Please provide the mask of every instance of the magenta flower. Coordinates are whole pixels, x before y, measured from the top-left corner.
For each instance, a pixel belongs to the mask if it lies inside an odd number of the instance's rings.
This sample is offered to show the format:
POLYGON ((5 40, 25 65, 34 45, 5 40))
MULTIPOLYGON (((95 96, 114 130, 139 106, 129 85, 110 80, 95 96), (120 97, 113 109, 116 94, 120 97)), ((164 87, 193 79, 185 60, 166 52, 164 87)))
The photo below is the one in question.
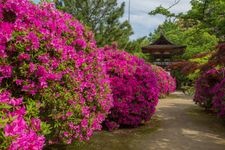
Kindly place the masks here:
POLYGON ((20 61, 24 60, 29 61, 30 59, 30 55, 25 53, 21 53, 23 54, 19 54, 18 59, 20 61))
POLYGON ((0 72, 2 77, 7 78, 11 77, 12 73, 12 66, 5 65, 1 65, 3 66, 0 66, 0 72))
POLYGON ((37 37, 35 33, 31 32, 30 32, 27 37, 27 38, 31 43, 31 48, 35 50, 39 48, 40 44, 39 42, 39 38, 37 37))
POLYGON ((86 48, 86 42, 82 39, 77 39, 74 41, 75 45, 77 45, 83 49, 86 48))
POLYGON ((41 129, 41 120, 37 118, 32 118, 31 121, 31 126, 34 131, 40 131, 41 129))
POLYGON ((22 117, 20 117, 16 118, 12 123, 6 125, 5 129, 4 127, 4 132, 5 136, 13 136, 18 135, 22 133, 26 130, 27 126, 27 125, 25 121, 22 117))

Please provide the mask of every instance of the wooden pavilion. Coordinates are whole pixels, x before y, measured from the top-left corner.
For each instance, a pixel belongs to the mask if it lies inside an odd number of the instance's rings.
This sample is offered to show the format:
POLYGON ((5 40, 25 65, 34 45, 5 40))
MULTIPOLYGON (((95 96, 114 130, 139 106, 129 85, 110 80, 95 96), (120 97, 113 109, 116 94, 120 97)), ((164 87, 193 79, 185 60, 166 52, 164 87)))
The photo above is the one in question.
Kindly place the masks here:
POLYGON ((182 46, 176 45, 172 43, 169 40, 168 41, 162 33, 161 36, 154 42, 148 45, 149 46, 142 47, 142 52, 145 53, 150 53, 153 58, 153 59, 152 63, 154 64, 162 67, 165 68, 173 62, 172 57, 176 56, 181 55, 184 53, 186 46, 182 46))

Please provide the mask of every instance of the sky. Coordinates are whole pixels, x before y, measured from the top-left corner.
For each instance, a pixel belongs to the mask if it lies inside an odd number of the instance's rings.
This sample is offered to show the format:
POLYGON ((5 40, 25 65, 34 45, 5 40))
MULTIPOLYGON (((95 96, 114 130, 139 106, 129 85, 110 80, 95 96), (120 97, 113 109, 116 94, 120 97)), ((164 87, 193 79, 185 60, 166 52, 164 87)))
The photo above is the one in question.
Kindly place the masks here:
MULTIPOLYGON (((130 17, 130 22, 133 28, 134 34, 135 35, 132 35, 131 39, 135 39, 140 37, 147 36, 152 32, 161 24, 164 22, 165 19, 166 18, 161 15, 152 16, 148 15, 149 12, 153 10, 158 6, 162 5, 163 7, 167 8, 173 4, 175 0, 130 0, 130 8, 131 12, 130 17)), ((181 0, 179 3, 170 9, 171 12, 176 13, 185 12, 191 9, 190 0, 181 0)), ((119 3, 125 2, 126 3, 126 7, 124 17, 121 19, 124 20, 128 20, 128 4, 129 0, 118 0, 119 3)))
MULTIPOLYGON (((131 37, 131 39, 136 39, 140 37, 147 36, 152 32, 161 24, 162 24, 166 18, 161 15, 152 16, 148 15, 148 13, 158 6, 162 5, 163 7, 167 8, 173 4, 175 0, 130 0, 130 8, 131 12, 130 17, 130 22, 132 26, 134 34, 131 37)), ((190 0, 180 0, 180 2, 169 10, 172 12, 175 13, 185 12, 191 9, 190 0)), ((128 20, 128 4, 129 0, 118 0, 118 4, 119 3, 125 2, 126 6, 125 9, 125 13, 121 21, 128 20)), ((37 2, 40 0, 35 0, 33 1, 37 2)))

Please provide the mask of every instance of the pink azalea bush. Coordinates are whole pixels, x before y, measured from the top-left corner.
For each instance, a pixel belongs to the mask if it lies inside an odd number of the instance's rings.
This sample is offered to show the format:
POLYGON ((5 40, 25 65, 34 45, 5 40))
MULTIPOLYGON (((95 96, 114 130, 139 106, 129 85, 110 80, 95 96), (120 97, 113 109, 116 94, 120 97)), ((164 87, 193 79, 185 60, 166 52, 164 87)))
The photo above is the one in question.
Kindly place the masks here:
POLYGON ((207 71, 202 75, 199 78, 196 83, 196 90, 194 100, 195 102, 206 109, 216 113, 218 116, 224 118, 225 116, 225 68, 222 68, 218 69, 212 69, 208 71, 207 71))
POLYGON ((158 102, 158 89, 155 75, 153 72, 152 67, 148 64, 144 62, 144 60, 138 58, 126 52, 118 50, 113 47, 106 47, 100 50, 106 55, 104 59, 106 64, 107 69, 107 73, 110 77, 111 86, 113 97, 114 102, 113 103, 114 105, 110 113, 104 123, 104 124, 110 131, 119 127, 136 127, 141 124, 149 120, 155 112, 155 108, 158 102))
POLYGON ((224 79, 220 82, 217 84, 216 85, 213 89, 213 96, 214 94, 212 101, 213 105, 212 103, 212 109, 216 112, 219 117, 225 118, 225 71, 224 69, 220 72, 223 72, 223 77, 224 79))
POLYGON ((102 62, 103 58, 102 54, 96 51, 96 46, 91 32, 85 30, 84 26, 70 15, 56 10, 51 3, 43 3, 40 5, 35 5, 27 0, 4 0, 0 2, 0 101, 0 117, 2 121, 0 123, 0 149, 4 148, 11 149, 42 149, 45 143, 49 144, 60 143, 70 143, 75 140, 87 140, 92 135, 93 131, 101 129, 101 124, 112 106, 112 97, 108 77, 106 74, 105 66, 102 62))
POLYGON ((194 102, 202 107, 203 107, 208 110, 211 110, 213 105, 212 101, 214 94, 214 90, 215 85, 221 82, 223 78, 222 73, 220 70, 214 69, 210 69, 212 70, 207 71, 200 76, 196 82, 195 87, 196 91, 194 97, 194 102))
POLYGON ((157 79, 157 85, 159 89, 160 96, 164 96, 170 93, 175 91, 176 89, 176 80, 167 72, 162 68, 161 67, 152 65, 153 70, 157 79))

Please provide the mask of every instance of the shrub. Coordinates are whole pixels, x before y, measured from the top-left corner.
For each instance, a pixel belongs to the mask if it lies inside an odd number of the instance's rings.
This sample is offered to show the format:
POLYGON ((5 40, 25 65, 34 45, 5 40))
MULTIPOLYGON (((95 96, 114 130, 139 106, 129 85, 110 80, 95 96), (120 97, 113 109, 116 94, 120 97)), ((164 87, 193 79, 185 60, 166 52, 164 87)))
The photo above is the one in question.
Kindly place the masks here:
POLYGON ((48 143, 70 143, 75 140, 86 140, 92 135, 93 131, 101 129, 101 124, 112 105, 112 97, 108 78, 105 72, 105 65, 101 63, 103 58, 101 53, 96 52, 96 47, 92 33, 85 30, 83 26, 75 19, 71 15, 57 11, 52 4, 46 3, 39 5, 35 5, 27 0, 4 0, 0 2, 0 90, 1 114, 0 133, 1 147, 12 149, 31 149, 31 147, 38 149, 42 149, 44 142, 44 134, 48 143))
POLYGON ((204 73, 200 76, 196 82, 195 88, 196 90, 194 97, 194 101, 201 106, 208 110, 212 110, 213 101, 213 97, 215 93, 214 87, 224 79, 223 71, 215 69, 212 69, 204 73))
POLYGON ((113 47, 106 47, 101 50, 105 56, 105 61, 107 69, 107 74, 109 75, 111 83, 111 87, 114 101, 114 106, 111 110, 111 112, 108 116, 105 122, 105 126, 110 130, 120 127, 136 127, 146 121, 150 120, 155 111, 155 108, 158 102, 158 89, 155 75, 152 70, 151 66, 145 63, 144 60, 138 58, 126 52, 118 50, 113 47))
POLYGON ((225 72, 224 72, 225 70, 223 70, 223 77, 224 79, 213 88, 213 103, 212 107, 215 112, 216 112, 219 117, 225 118, 225 72))
POLYGON ((152 66, 154 72, 157 79, 157 85, 159 89, 160 96, 166 95, 170 93, 175 91, 176 89, 176 80, 167 72, 162 68, 158 66, 152 66))

